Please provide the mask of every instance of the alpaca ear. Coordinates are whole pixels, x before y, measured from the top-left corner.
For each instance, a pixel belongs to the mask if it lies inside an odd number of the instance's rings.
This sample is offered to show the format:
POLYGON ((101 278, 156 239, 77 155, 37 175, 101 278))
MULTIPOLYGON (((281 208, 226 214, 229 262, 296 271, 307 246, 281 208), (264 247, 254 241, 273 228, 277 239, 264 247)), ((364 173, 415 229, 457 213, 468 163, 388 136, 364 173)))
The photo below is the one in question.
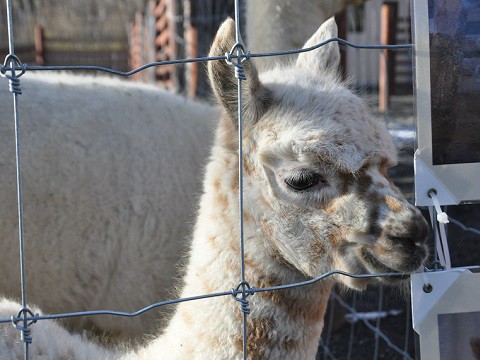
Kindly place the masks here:
MULTIPOLYGON (((313 70, 319 74, 332 74, 337 75, 340 63, 340 54, 338 42, 331 42, 317 49, 299 54, 296 65, 311 70, 313 70)), ((332 38, 338 37, 338 28, 333 17, 323 23, 315 33, 306 43, 303 48, 307 48, 332 38)))
MULTIPOLYGON (((238 86, 234 66, 229 64, 225 60, 209 61, 208 68, 210 83, 217 100, 227 112, 232 121, 238 126, 238 86)), ((251 58, 243 63, 246 80, 242 81, 242 97, 243 117, 245 120, 245 125, 252 124, 268 109, 270 102, 269 91, 260 83, 257 70, 251 58)), ((224 53, 229 53, 236 42, 235 37, 235 22, 230 18, 223 22, 217 33, 209 54, 210 57, 226 55, 224 53)))

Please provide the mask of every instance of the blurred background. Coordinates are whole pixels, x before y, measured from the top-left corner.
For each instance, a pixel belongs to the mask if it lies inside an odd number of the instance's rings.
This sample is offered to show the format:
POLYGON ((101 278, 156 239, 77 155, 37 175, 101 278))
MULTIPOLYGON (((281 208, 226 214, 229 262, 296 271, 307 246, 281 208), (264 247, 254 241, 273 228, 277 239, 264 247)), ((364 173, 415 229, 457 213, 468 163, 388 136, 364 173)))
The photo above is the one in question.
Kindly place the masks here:
MULTIPOLYGON (((209 48, 218 27, 227 16, 234 17, 234 0, 67 0, 63 1, 45 0, 12 0, 14 33, 15 37, 15 52, 23 63, 43 65, 98 65, 126 72, 151 62, 207 56, 209 48)), ((413 201, 413 147, 415 138, 413 104, 412 52, 409 48, 392 51, 367 50, 341 46, 342 61, 341 71, 348 84, 370 103, 379 116, 385 119, 398 146, 401 164, 393 170, 391 175, 408 199, 413 201)), ((412 42, 410 7, 410 0, 334 0, 324 4, 338 4, 334 6, 341 10, 335 15, 339 30, 339 37, 358 44, 395 44, 412 42)), ((211 100, 204 62, 153 67, 128 77, 129 80, 153 84, 193 99, 211 100)), ((7 31, 0 31, 0 55, 3 59, 8 53, 7 31)), ((0 29, 6 29, 6 15, 5 2, 0 2, 0 29)), ((245 31, 246 1, 240 1, 240 20, 245 31)), ((248 50, 250 41, 243 30, 242 36, 248 50)), ((282 50, 275 44, 271 44, 271 49, 282 50)), ((267 58, 273 64, 276 58, 267 58)))
MULTIPOLYGON (((44 65, 99 65, 123 71, 133 69, 149 62, 201 56, 206 56, 216 30, 225 17, 234 15, 234 0, 76 0, 55 1, 51 0, 12 0, 14 30, 17 54, 24 63, 44 65)), ((357 1, 361 4, 348 6, 336 15, 340 37, 356 43, 411 43, 410 18, 410 0, 401 0, 386 2, 377 0, 357 1)), ((342 71, 356 88, 373 93, 379 91, 380 81, 388 81, 389 95, 412 94, 411 55, 410 50, 402 50, 389 53, 388 67, 381 70, 379 52, 342 47, 343 52, 342 71)), ((136 74, 133 79, 158 85, 192 97, 207 97, 208 93, 202 64, 193 64, 186 66, 179 65, 158 67, 136 74)), ((4 56, 8 53, 7 31, 0 31, 0 54, 4 56)), ((5 29, 6 19, 5 2, 0 2, 0 28, 5 29)), ((240 1, 241 19, 245 19, 245 1, 240 1)), ((244 40, 248 47, 248 39, 244 35, 244 40)))

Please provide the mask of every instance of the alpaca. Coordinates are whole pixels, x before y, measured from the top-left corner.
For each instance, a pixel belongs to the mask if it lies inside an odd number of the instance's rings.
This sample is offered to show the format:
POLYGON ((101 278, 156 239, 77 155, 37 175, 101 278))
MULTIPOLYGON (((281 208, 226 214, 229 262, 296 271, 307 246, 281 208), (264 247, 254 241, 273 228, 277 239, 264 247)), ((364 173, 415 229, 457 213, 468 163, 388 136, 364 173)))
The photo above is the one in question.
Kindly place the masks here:
MULTIPOLYGON (((373 118, 365 104, 334 77, 339 56, 337 44, 332 43, 315 51, 300 55, 295 65, 273 69, 259 77, 252 58, 246 62, 243 98, 244 130, 243 137, 245 276, 250 285, 261 288, 307 280, 334 269, 355 273, 413 272, 421 267, 427 255, 426 242, 428 227, 420 212, 406 201, 386 177, 386 169, 395 164, 395 149, 384 125, 373 118)), ((204 180, 204 192, 201 200, 181 296, 185 297, 222 291, 236 286, 240 278, 240 262, 238 218, 238 176, 236 81, 232 67, 223 61, 208 63, 210 82, 222 110, 204 180)), ((33 342, 30 348, 35 358, 120 359, 242 359, 242 314, 238 303, 228 296, 180 303, 162 334, 135 351, 106 350, 66 331, 54 322, 39 321, 31 327, 33 342)), ((259 292, 249 297, 251 313, 248 317, 247 349, 249 359, 315 359, 331 285, 336 282, 360 291, 372 283, 402 283, 404 277, 378 278, 354 278, 335 276, 307 286, 274 292, 259 292)), ((235 23, 230 19, 223 23, 212 46, 210 56, 217 56, 229 51, 235 41, 235 23)), ((22 347, 17 330, 4 325, 0 339, 0 354, 13 358, 18 357, 22 347)), ((336 24, 331 18, 320 27, 305 46, 336 36, 336 24)), ((4 299, 0 304, 0 319, 15 315, 20 306, 4 299)))
MULTIPOLYGON (((267 0, 260 1, 255 0, 250 0, 246 2, 246 35, 249 50, 253 53, 258 52, 268 52, 298 49, 302 47, 305 38, 316 30, 319 23, 321 23, 349 5, 364 3, 366 0, 267 0)), ((260 70, 266 69, 270 67, 277 61, 285 61, 289 56, 283 56, 280 58, 258 58, 257 63, 260 70)))
MULTIPOLYGON (((27 289, 27 299, 49 312, 60 313, 96 309, 134 311, 149 304, 170 298, 177 281, 181 254, 188 249, 188 235, 194 223, 194 216, 201 189, 202 168, 206 165, 213 121, 218 111, 210 105, 193 102, 154 87, 109 78, 68 75, 64 73, 42 74, 28 72, 20 79, 24 94, 19 97, 19 111, 21 126, 27 289)), ((0 176, 0 208, 1 252, 4 259, 0 264, 0 293, 11 298, 20 298, 15 172, 15 153, 13 125, 12 95, 4 90, 0 95, 1 115, 0 163, 3 167, 0 176)), ((70 329, 109 333, 109 339, 140 337, 153 329, 157 312, 152 312, 137 319, 121 319, 112 317, 74 318, 65 321, 70 329)))

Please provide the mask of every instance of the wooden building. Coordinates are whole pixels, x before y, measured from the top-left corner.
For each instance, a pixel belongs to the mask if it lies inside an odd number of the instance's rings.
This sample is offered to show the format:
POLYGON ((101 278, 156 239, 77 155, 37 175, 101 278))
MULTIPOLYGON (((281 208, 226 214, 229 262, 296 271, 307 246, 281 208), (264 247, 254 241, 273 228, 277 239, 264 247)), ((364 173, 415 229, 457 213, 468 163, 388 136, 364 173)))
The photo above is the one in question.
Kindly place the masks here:
MULTIPOLYGON (((131 37, 131 67, 136 69, 147 62, 206 56, 212 40, 219 25, 227 16, 234 16, 234 0, 150 0, 143 14, 138 13, 132 26, 131 37)), ((411 43, 409 0, 396 0, 387 2, 380 0, 371 0, 361 5, 348 7, 338 18, 342 37, 356 43, 372 44, 389 43, 411 43), (390 13, 390 20, 388 24, 382 24, 386 17, 381 15, 386 3, 390 13)), ((389 61, 388 66, 380 71, 382 51, 347 48, 342 47, 346 75, 354 85, 360 89, 377 92, 383 76, 388 78, 388 94, 412 93, 412 59, 410 50, 400 50, 386 54, 389 61)), ((193 63, 186 65, 169 65, 158 67, 145 74, 138 74, 136 79, 152 82, 192 97, 208 97, 209 90, 205 80, 205 63, 193 63)))

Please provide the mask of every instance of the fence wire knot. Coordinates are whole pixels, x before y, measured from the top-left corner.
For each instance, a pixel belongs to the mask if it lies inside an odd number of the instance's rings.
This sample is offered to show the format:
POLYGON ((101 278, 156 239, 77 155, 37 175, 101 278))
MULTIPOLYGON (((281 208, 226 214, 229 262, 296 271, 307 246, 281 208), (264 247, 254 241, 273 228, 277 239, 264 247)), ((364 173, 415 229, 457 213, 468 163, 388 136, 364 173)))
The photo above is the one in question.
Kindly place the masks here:
POLYGON ((246 80, 246 75, 245 75, 243 63, 250 59, 250 52, 245 52, 244 46, 240 43, 236 43, 232 48, 229 53, 225 53, 226 61, 228 64, 234 66, 235 70, 235 78, 242 80, 246 80), (232 61, 233 57, 237 59, 237 61, 232 61))
POLYGON ((20 87, 20 78, 25 72, 26 68, 26 64, 22 64, 20 60, 16 55, 12 54, 8 54, 5 59, 0 71, 0 75, 9 79, 9 90, 13 93, 18 94, 22 94, 22 91, 20 87), (11 71, 11 74, 7 73, 11 71))
POLYGON ((232 287, 231 291, 232 297, 241 304, 241 310, 243 313, 250 314, 250 312, 249 301, 247 300, 247 296, 254 295, 255 291, 255 287, 251 287, 246 281, 243 281, 239 283, 239 284, 234 290, 232 287))
POLYGON ((12 324, 14 327, 22 332, 21 337, 22 341, 26 343, 31 344, 32 342, 31 329, 28 327, 37 322, 39 314, 33 314, 33 312, 27 308, 23 308, 18 314, 17 317, 12 316, 11 319, 12 324), (23 322, 24 325, 19 325, 20 322, 23 322), (27 317, 30 319, 26 321, 27 317))

